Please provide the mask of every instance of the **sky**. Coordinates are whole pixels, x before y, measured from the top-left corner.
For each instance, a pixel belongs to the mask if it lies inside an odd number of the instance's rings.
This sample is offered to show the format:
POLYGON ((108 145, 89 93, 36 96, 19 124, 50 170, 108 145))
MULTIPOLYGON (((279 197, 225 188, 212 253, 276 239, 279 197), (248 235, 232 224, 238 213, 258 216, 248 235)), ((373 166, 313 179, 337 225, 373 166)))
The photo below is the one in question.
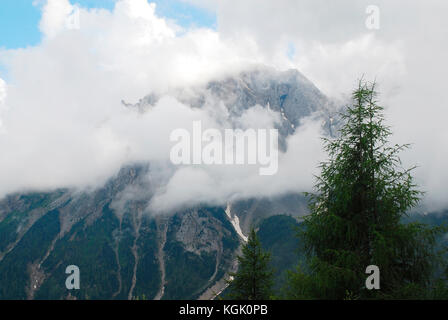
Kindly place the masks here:
MULTIPOLYGON (((13 49, 24 48, 38 45, 42 39, 42 33, 38 26, 42 16, 42 8, 45 4, 45 0, 2 0, 0 3, 0 48, 13 49)), ((181 0, 157 0, 152 2, 157 3, 157 13, 165 17, 174 21, 182 27, 198 26, 212 28, 216 27, 216 15, 211 11, 191 4, 181 0)), ((84 8, 113 10, 117 0, 71 0, 70 3, 84 8)), ((4 66, 0 65, 0 77, 7 78, 7 70, 4 66)))
MULTIPOLYGON (((14 49, 37 45, 41 41, 42 35, 39 29, 39 24, 41 17, 42 7, 45 3, 45 0, 2 0, 0 3, 0 46, 9 49, 14 49)), ((180 25, 186 27, 191 25, 204 26, 212 28, 216 25, 216 17, 212 12, 179 0, 160 0, 154 1, 157 5, 157 13, 163 16, 174 20, 180 25)), ((100 8, 112 11, 114 7, 116 0, 71 0, 70 3, 85 8, 100 8)))
MULTIPOLYGON (((447 81, 448 22, 445 18, 448 2, 441 0, 377 0, 372 14, 370 1, 358 0, 327 1, 323 0, 169 0, 150 3, 146 0, 90 1, 46 0, 1 0, 0 5, 0 157, 0 197, 13 192, 29 190, 49 190, 59 187, 87 188, 99 186, 116 173, 123 164, 136 161, 166 162, 169 151, 169 132, 199 119, 213 127, 222 128, 222 120, 206 110, 196 110, 179 102, 169 93, 172 88, 193 88, 258 65, 265 65, 279 70, 298 69, 335 103, 345 103, 359 78, 376 79, 388 121, 394 133, 392 142, 412 144, 412 149, 401 155, 405 165, 418 165, 415 174, 418 183, 426 193, 424 203, 428 210, 448 208, 448 199, 444 191, 448 180, 448 170, 445 164, 448 157, 446 121, 448 114, 447 81), (164 96, 154 108, 143 115, 124 110, 120 100, 135 102, 152 92, 164 96)), ((247 196, 272 196, 293 191, 309 191, 312 187, 312 169, 322 158, 319 125, 310 119, 290 137, 287 152, 280 155, 279 174, 262 178, 250 171, 230 172, 203 167, 161 170, 160 187, 153 205, 159 209, 168 203, 178 205, 194 203, 194 199, 224 202, 236 194, 247 196)), ((262 108, 255 108, 249 116, 257 122, 267 118, 262 108)), ((272 115, 271 126, 278 115, 272 115)))

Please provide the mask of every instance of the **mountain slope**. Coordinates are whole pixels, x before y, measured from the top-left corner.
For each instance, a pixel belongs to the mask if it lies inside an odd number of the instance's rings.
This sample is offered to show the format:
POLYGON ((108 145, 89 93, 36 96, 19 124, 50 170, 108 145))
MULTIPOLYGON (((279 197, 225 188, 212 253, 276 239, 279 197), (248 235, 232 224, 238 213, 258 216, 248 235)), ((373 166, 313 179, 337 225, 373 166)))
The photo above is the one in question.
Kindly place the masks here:
MULTIPOLYGON (((102 187, 96 190, 82 191, 64 189, 45 192, 10 195, 0 201, 0 299, 133 299, 138 298, 155 299, 195 299, 202 295, 211 297, 208 289, 222 279, 228 271, 235 269, 235 257, 241 240, 225 212, 226 205, 214 207, 206 204, 190 208, 185 207, 169 215, 161 216, 147 211, 148 204, 157 188, 147 176, 152 169, 150 162, 126 165, 102 187), (65 286, 65 268, 70 265, 78 265, 81 276, 81 290, 67 290, 65 286), (123 196, 134 190, 145 190, 144 194, 129 198, 123 196)), ((256 105, 278 111, 283 115, 279 129, 282 139, 295 132, 303 117, 316 113, 324 120, 329 117, 329 102, 321 92, 297 71, 280 72, 266 68, 259 68, 230 77, 213 81, 202 87, 177 89, 170 93, 193 108, 208 108, 218 101, 226 107, 231 119, 256 105)), ((251 226, 272 215, 279 214, 302 215, 307 211, 303 196, 291 194, 272 199, 246 199, 232 204, 232 213, 239 217, 242 231, 247 233, 251 226)), ((137 104, 126 106, 144 112, 156 102, 159 97, 151 93, 137 104)))

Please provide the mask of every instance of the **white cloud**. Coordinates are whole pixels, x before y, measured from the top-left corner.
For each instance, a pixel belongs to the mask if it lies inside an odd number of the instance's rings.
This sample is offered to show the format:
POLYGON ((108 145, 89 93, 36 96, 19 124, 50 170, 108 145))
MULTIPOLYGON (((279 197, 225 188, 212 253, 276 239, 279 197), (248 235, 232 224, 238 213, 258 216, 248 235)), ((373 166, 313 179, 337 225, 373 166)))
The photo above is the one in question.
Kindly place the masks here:
POLYGON ((1 133, 3 123, 2 120, 2 115, 6 110, 5 101, 7 93, 7 89, 6 84, 4 80, 0 78, 0 131, 1 133))
MULTIPOLYGON (((3 126, 0 135, 0 146, 7 157, 0 157, 0 196, 13 192, 27 190, 43 190, 61 187, 93 187, 101 185, 127 162, 142 161, 168 161, 170 147, 169 134, 174 128, 189 127, 194 120, 200 120, 213 127, 220 127, 211 116, 211 109, 194 110, 169 97, 162 98, 155 107, 145 114, 140 114, 123 106, 120 101, 134 102, 151 92, 164 93, 168 88, 198 85, 213 77, 236 72, 242 67, 257 62, 257 48, 249 41, 239 44, 223 41, 218 33, 205 29, 187 30, 179 34, 179 27, 170 25, 155 14, 155 5, 149 4, 144 0, 120 0, 113 11, 80 9, 80 29, 70 29, 65 24, 67 17, 72 14, 73 8, 68 1, 48 1, 44 7, 41 28, 45 35, 41 44, 33 48, 0 51, 0 60, 7 66, 10 79, 7 100, 8 110, 2 113, 3 126)), ((171 171, 167 170, 165 179, 169 179, 171 171)))
MULTIPOLYGON (((67 0, 47 0, 40 25, 44 38, 40 45, 25 49, 0 51, 0 61, 8 68, 8 96, 4 95, 6 86, 0 78, 0 147, 6 156, 0 157, 0 195, 29 188, 39 189, 69 186, 81 187, 101 184, 125 162, 145 160, 164 161, 169 154, 169 129, 190 126, 193 120, 200 119, 212 127, 221 128, 225 123, 212 114, 215 103, 201 111, 191 109, 172 98, 164 97, 148 114, 139 114, 123 108, 119 101, 135 102, 150 92, 163 93, 169 88, 200 85, 211 79, 234 73, 250 65, 261 63, 280 68, 297 68, 332 97, 341 98, 350 93, 358 78, 364 74, 367 79, 377 78, 390 122, 398 142, 415 142, 413 149, 403 155, 406 162, 421 165, 416 173, 420 184, 428 191, 426 203, 438 208, 448 205, 448 201, 443 193, 448 174, 444 161, 448 156, 446 123, 448 99, 445 94, 447 67, 445 52, 448 47, 445 14, 448 4, 443 0, 419 1, 379 1, 375 3, 381 9, 381 29, 373 32, 365 28, 365 9, 370 1, 278 0, 214 1, 186 0, 215 11, 218 19, 217 30, 203 29, 184 30, 156 14, 157 9, 145 0, 119 0, 113 11, 79 8, 79 29, 68 28, 67 23, 76 8, 67 0), (295 48, 288 56, 288 48, 295 48)), ((248 170, 228 172, 226 168, 184 168, 165 176, 152 206, 159 207, 164 203, 188 203, 206 199, 217 202, 224 198, 276 194, 293 190, 302 191, 312 185, 312 172, 321 156, 318 126, 310 120, 297 134, 289 138, 290 152, 281 156, 278 176, 261 177, 248 170)), ((268 124, 278 116, 255 108, 238 120, 248 126, 268 124)))
POLYGON ((0 105, 2 105, 3 104, 6 97, 6 84, 4 80, 0 78, 0 105))
POLYGON ((66 29, 68 20, 71 13, 73 12, 74 8, 70 3, 69 0, 48 0, 43 8, 42 14, 42 18, 40 24, 40 29, 45 37, 52 37, 65 29, 66 29))
POLYGON ((419 167, 415 172, 418 182, 426 192, 425 205, 433 209, 448 207, 448 200, 444 193, 444 186, 448 180, 448 171, 445 164, 448 157, 446 120, 448 116, 446 86, 448 40, 446 15, 448 3, 442 0, 417 1, 357 0, 328 1, 324 0, 286 0, 272 1, 266 0, 226 1, 184 0, 214 10, 218 17, 218 31, 225 38, 237 37, 241 34, 252 37, 267 61, 282 67, 294 67, 300 70, 328 95, 339 99, 349 95, 359 78, 364 75, 366 79, 376 79, 379 84, 382 104, 387 108, 387 120, 392 126, 395 142, 413 143, 412 149, 402 154, 408 165, 417 163, 419 167), (366 7, 373 4, 380 8, 380 29, 375 32, 365 28, 366 7), (294 54, 291 60, 287 59, 287 49, 294 47, 294 54))
MULTIPOLYGON (((293 192, 303 192, 309 190, 314 182, 314 175, 318 173, 316 164, 324 158, 320 137, 324 134, 321 130, 321 121, 310 119, 305 119, 294 135, 287 137, 288 152, 279 154, 279 169, 276 175, 262 176, 258 174, 258 166, 189 166, 181 167, 157 193, 151 202, 150 208, 156 211, 172 210, 186 204, 195 205, 202 203, 222 204, 229 200, 237 200, 255 197, 272 197, 293 192)), ((257 117, 263 118, 262 114, 257 117)))

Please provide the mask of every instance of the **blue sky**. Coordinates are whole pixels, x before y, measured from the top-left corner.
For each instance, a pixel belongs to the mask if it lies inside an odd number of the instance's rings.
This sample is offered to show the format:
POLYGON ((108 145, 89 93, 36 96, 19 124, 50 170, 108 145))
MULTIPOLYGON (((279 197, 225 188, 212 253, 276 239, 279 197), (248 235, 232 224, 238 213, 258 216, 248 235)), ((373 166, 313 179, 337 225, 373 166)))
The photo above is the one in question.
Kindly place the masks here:
MULTIPOLYGON (((41 35, 38 27, 41 15, 40 5, 33 5, 34 0, 0 0, 0 48, 13 49, 36 45, 40 42, 41 35)), ((206 27, 214 27, 216 22, 215 16, 211 13, 207 11, 188 4, 180 0, 155 0, 150 2, 154 2, 158 5, 156 11, 159 16, 163 16, 174 20, 183 27, 193 26, 206 27)), ((69 0, 72 4, 76 3, 83 7, 94 8, 103 8, 112 10, 114 6, 115 0, 69 0)))

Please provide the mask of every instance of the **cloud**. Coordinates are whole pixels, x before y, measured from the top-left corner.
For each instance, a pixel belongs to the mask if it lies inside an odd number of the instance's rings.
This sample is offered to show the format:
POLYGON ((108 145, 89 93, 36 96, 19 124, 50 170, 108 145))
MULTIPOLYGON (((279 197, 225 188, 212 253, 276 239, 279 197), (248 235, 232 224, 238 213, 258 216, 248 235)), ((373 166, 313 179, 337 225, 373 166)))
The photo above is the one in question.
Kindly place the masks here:
MULTIPOLYGON (((259 62, 258 48, 250 41, 225 41, 214 30, 202 29, 181 30, 155 14, 156 7, 143 0, 120 0, 113 11, 79 8, 79 30, 65 23, 75 9, 68 1, 49 1, 44 5, 41 26, 44 36, 41 45, 24 49, 1 51, 0 59, 8 68, 10 79, 6 101, 9 108, 2 115, 3 124, 0 136, 0 146, 6 156, 0 158, 0 195, 26 190, 49 190, 62 187, 77 188, 90 188, 100 186, 126 163, 149 161, 160 164, 169 161, 170 148, 169 133, 176 128, 187 128, 198 119, 208 127, 221 129, 233 125, 227 122, 226 115, 216 113, 219 102, 212 101, 202 110, 194 109, 165 94, 171 88, 199 86, 209 80, 232 74, 259 62), (120 101, 135 102, 152 91, 163 97, 147 112, 142 114, 123 106, 120 101)), ((279 119, 279 115, 259 107, 245 113, 237 121, 242 126, 266 126, 279 119)), ((225 197, 236 184, 229 178, 222 177, 230 171, 203 168, 204 175, 214 177, 212 181, 222 184, 215 196, 210 195, 210 202, 225 197)), ((173 183, 184 171, 168 166, 159 180, 160 189, 156 195, 170 197, 173 183)), ((240 168, 232 173, 235 177, 241 174, 249 178, 251 174, 258 174, 258 170, 240 168)), ((170 205, 178 205, 185 202, 192 203, 191 194, 185 194, 183 198, 177 195, 170 205)), ((192 189, 189 181, 185 180, 178 188, 192 189)), ((198 190, 203 192, 210 184, 198 184, 198 190)))
POLYGON ((64 30, 67 26, 68 20, 70 16, 74 9, 68 0, 48 0, 43 8, 42 17, 40 24, 40 29, 44 36, 51 37, 64 30))
MULTIPOLYGON (((316 0, 242 1, 184 0, 216 12, 218 22, 216 30, 201 28, 184 29, 175 23, 157 15, 157 8, 145 0, 118 0, 113 11, 75 7, 67 0, 48 0, 44 5, 40 28, 44 36, 39 46, 22 49, 0 51, 0 61, 8 70, 8 85, 0 80, 0 146, 3 155, 0 159, 0 196, 12 192, 34 189, 43 190, 61 187, 85 187, 101 185, 125 163, 139 161, 165 162, 169 154, 169 131, 175 128, 190 127, 193 120, 200 120, 208 126, 221 129, 225 128, 228 114, 216 112, 220 102, 212 102, 203 110, 192 109, 166 94, 170 88, 197 87, 212 79, 221 78, 257 64, 266 64, 280 69, 297 68, 328 95, 342 102, 349 95, 359 77, 376 78, 380 85, 381 101, 386 107, 388 119, 395 134, 394 141, 414 143, 413 148, 402 156, 406 163, 420 165, 416 173, 419 184, 428 191, 425 204, 435 209, 448 206, 448 201, 443 192, 448 176, 444 161, 448 157, 446 121, 448 101, 445 92, 447 68, 445 55, 448 45, 444 13, 448 8, 448 4, 443 0, 417 1, 377 1, 376 5, 381 9, 381 27, 378 31, 367 30, 365 25, 367 1, 346 0, 335 2, 316 0), (143 114, 124 108, 120 100, 134 103, 152 91, 163 97, 151 110, 143 114), (79 12, 79 28, 73 28, 73 14, 79 12)), ((164 169, 152 206, 160 210, 167 203, 173 206, 208 201, 217 203, 234 197, 267 196, 309 189, 317 162, 323 157, 319 140, 320 125, 309 118, 288 141, 288 152, 280 155, 279 174, 271 177, 259 177, 255 168, 189 167, 164 169)), ((240 126, 269 126, 280 116, 259 107, 252 109, 238 119, 240 126)))
POLYGON ((7 93, 7 89, 6 84, 4 80, 0 78, 0 131, 2 130, 2 126, 3 124, 2 119, 2 115, 5 111, 6 113, 6 108, 5 101, 7 93))
MULTIPOLYGON (((311 116, 302 120, 302 124, 295 133, 287 138, 288 152, 279 152, 278 171, 275 175, 259 175, 259 165, 203 165, 185 166, 178 168, 163 186, 158 189, 150 204, 150 209, 157 212, 174 210, 186 205, 197 205, 203 203, 221 205, 230 200, 238 200, 257 197, 273 197, 294 192, 303 192, 309 190, 314 182, 314 175, 318 173, 317 164, 324 159, 320 137, 324 134, 322 130, 322 121, 311 116)), ((277 113, 269 115, 269 111, 258 106, 255 106, 242 115, 236 122, 242 124, 241 128, 247 128, 247 124, 252 128, 273 128, 280 115, 277 113), (266 117, 270 116, 269 122, 266 117)), ((209 122, 213 128, 223 129, 229 126, 225 123, 220 128, 218 123, 209 122)))
POLYGON ((388 123, 392 125, 394 142, 413 143, 411 150, 401 154, 407 165, 418 164, 419 168, 415 172, 419 184, 427 193, 423 204, 432 210, 448 207, 448 200, 444 193, 444 186, 448 180, 448 172, 445 163, 448 156, 446 123, 448 98, 445 94, 448 68, 445 55, 448 49, 448 39, 446 14, 448 3, 442 0, 417 1, 355 0, 330 1, 320 0, 288 0, 270 1, 266 0, 226 1, 184 0, 216 12, 218 19, 218 32, 225 38, 231 38, 243 34, 253 39, 266 59, 282 68, 293 67, 300 70, 328 95, 341 101, 347 98, 361 76, 378 82, 381 95, 381 102, 386 108, 388 123), (365 26, 367 7, 373 4, 380 8, 380 30, 368 30, 365 26))
POLYGON ((3 104, 6 97, 6 84, 4 80, 0 78, 0 105, 2 105, 3 104))

